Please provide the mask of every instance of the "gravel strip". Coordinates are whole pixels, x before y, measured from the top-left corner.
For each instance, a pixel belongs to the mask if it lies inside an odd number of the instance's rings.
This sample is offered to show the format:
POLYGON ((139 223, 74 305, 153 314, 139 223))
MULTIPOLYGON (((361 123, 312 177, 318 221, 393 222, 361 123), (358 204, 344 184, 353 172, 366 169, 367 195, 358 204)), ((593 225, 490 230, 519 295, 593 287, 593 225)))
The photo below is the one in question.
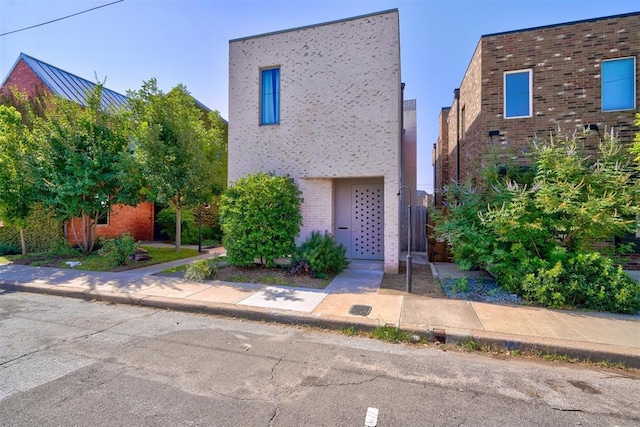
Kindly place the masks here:
POLYGON ((452 299, 465 300, 479 302, 497 303, 526 304, 526 301, 517 295, 509 292, 497 284, 493 279, 481 278, 465 278, 461 279, 444 279, 440 280, 442 288, 448 298, 452 299))

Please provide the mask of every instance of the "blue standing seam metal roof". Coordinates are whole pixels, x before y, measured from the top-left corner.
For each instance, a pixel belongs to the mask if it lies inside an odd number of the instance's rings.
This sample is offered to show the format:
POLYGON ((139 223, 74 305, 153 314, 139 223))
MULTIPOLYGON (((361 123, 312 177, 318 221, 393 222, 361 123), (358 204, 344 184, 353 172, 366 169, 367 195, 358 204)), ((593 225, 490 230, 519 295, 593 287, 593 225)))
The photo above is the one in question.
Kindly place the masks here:
MULTIPOLYGON (((87 106, 86 91, 96 86, 96 84, 25 54, 21 53, 16 64, 22 59, 36 74, 53 93, 64 98, 77 103, 83 106, 87 106)), ((103 108, 125 108, 129 100, 126 96, 109 89, 103 87, 101 106, 103 108)))

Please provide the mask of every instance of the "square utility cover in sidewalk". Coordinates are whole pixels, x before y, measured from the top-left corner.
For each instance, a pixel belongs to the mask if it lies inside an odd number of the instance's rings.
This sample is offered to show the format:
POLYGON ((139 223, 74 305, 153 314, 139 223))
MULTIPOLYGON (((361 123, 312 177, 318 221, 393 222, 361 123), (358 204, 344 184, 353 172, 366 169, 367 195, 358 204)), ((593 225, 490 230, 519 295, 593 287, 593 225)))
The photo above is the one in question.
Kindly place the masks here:
POLYGON ((240 305, 287 310, 306 312, 312 312, 323 300, 328 295, 321 291, 308 289, 304 290, 279 287, 267 287, 262 290, 238 303, 240 305))
POLYGON ((372 309, 372 307, 368 305, 364 305, 356 304, 357 305, 352 305, 350 309, 349 308, 349 313, 350 315, 363 316, 365 317, 369 315, 372 309))
POLYGON ((379 324, 397 324, 400 318, 403 297, 396 295, 364 294, 329 294, 314 311, 314 314, 325 315, 351 317, 352 319, 357 317, 377 320, 379 324), (371 312, 366 316, 350 314, 351 308, 356 305, 371 307, 371 312))

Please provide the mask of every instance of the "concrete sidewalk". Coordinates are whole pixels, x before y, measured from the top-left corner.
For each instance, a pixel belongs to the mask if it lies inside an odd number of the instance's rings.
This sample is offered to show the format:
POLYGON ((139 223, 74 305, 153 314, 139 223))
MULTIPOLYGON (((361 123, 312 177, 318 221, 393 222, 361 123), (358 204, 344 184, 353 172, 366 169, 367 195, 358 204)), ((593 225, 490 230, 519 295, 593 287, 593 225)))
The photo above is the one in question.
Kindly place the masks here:
MULTIPOLYGON (((198 312, 261 320, 335 328, 353 325, 363 330, 383 325, 398 327, 424 337, 450 342, 460 342, 470 337, 478 341, 513 350, 541 350, 576 357, 623 362, 630 367, 640 367, 640 316, 555 310, 423 297, 405 293, 388 294, 379 292, 383 276, 382 262, 353 261, 347 270, 340 274, 323 290, 211 281, 200 283, 154 274, 167 268, 191 262, 193 258, 119 273, 100 273, 77 270, 11 265, 0 265, 0 286, 5 292, 22 291, 198 312)), ((431 265, 435 276, 449 277, 480 273, 460 272, 453 264, 437 263, 431 265)), ((213 257, 214 252, 197 258, 213 257)))

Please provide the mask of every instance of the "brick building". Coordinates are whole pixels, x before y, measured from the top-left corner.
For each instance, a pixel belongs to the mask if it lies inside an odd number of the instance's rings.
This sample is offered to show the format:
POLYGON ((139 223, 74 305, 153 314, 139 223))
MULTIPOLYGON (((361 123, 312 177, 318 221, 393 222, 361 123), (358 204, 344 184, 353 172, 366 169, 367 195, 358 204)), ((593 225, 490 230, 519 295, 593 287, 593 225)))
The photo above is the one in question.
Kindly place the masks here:
POLYGON ((508 144, 519 154, 535 135, 545 138, 552 132, 560 131, 568 134, 588 128, 592 129, 585 141, 585 147, 596 147, 603 132, 613 128, 623 142, 631 141, 636 130, 633 125, 638 103, 637 59, 640 52, 640 12, 619 15, 486 35, 481 37, 459 88, 455 88, 452 106, 441 109, 439 121, 439 136, 434 148, 432 159, 434 165, 436 205, 442 202, 439 193, 444 185, 456 181, 461 182, 478 179, 476 173, 490 144, 508 144))
MULTIPOLYGON (((0 86, 0 93, 8 91, 14 88, 33 97, 42 92, 62 97, 86 106, 85 92, 96 84, 22 53, 0 86)), ((114 206, 111 213, 104 217, 99 219, 96 229, 96 237, 114 238, 124 232, 128 232, 138 240, 154 240, 154 226, 155 216, 153 203, 143 202, 134 207, 119 205, 114 206)), ((127 97, 104 87, 102 104, 105 108, 111 106, 122 107, 127 104, 127 97)), ((71 225, 66 223, 65 228, 66 237, 70 243, 75 243, 71 225)), ((76 219, 76 230, 81 233, 80 219, 76 219)))
POLYGON ((415 165, 415 160, 402 161, 402 130, 403 100, 400 68, 399 11, 388 11, 305 27, 231 40, 229 50, 229 182, 259 171, 287 174, 294 178, 303 194, 301 241, 315 231, 327 231, 347 247, 349 258, 383 260, 386 272, 398 272, 399 262, 400 199, 397 195, 406 178, 401 165, 415 165))

